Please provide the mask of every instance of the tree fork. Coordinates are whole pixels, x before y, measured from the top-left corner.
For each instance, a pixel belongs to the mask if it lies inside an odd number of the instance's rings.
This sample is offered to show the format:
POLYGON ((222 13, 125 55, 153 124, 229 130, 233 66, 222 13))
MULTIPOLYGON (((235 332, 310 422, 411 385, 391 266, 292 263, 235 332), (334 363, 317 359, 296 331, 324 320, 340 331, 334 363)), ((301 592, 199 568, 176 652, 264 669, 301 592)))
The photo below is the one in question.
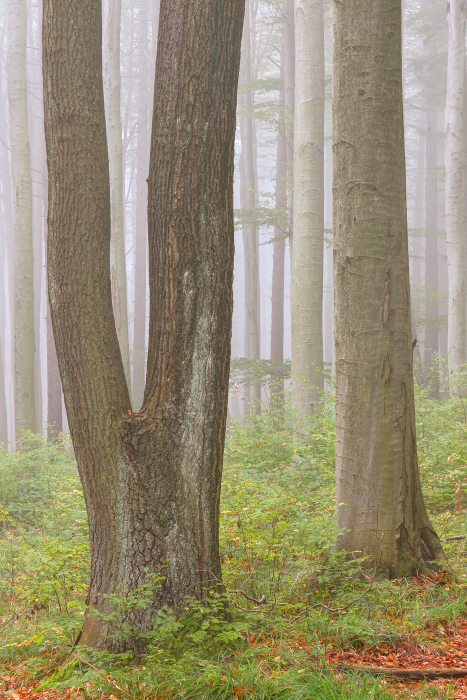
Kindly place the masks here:
POLYGON ((79 643, 116 651, 130 647, 140 648, 156 612, 163 604, 180 610, 188 597, 203 598, 206 589, 220 584, 221 576, 218 543, 219 502, 229 376, 233 262, 233 166, 236 98, 244 6, 244 0, 165 0, 161 2, 148 193, 150 320, 147 379, 141 411, 133 416, 112 310, 110 271, 110 197, 101 64, 101 0, 45 0, 43 29, 45 116, 49 179, 49 291, 52 319, 69 423, 86 502, 90 533, 91 575, 88 609, 79 643), (148 598, 146 607, 119 611, 115 598, 142 593, 148 598))

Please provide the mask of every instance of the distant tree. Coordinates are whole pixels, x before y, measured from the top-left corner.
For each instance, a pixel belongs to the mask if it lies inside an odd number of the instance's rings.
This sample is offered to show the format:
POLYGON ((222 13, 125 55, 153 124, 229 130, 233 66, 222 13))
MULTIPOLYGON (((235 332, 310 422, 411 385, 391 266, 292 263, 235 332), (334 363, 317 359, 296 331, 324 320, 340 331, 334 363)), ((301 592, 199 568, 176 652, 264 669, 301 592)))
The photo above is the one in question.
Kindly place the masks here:
POLYGON ((465 359, 465 305, 466 301, 465 284, 466 284, 464 242, 465 233, 463 229, 462 190, 463 113, 464 100, 463 96, 465 73, 465 41, 467 6, 465 0, 449 0, 447 7, 447 18, 449 34, 446 110, 446 181, 445 198, 449 296, 448 303, 448 364, 450 372, 459 372, 465 359))
POLYGON ((295 97, 293 179, 293 248, 291 298, 293 403, 298 417, 302 418, 316 410, 321 391, 324 386, 323 363, 323 335, 322 331, 324 231, 324 111, 325 107, 324 44, 324 12, 322 0, 295 0, 295 97))
MULTIPOLYGON (((285 238, 286 230, 284 224, 286 219, 287 205, 287 156, 286 133, 285 94, 284 86, 285 62, 285 26, 282 31, 282 47, 281 52, 280 75, 282 85, 279 95, 279 126, 277 144, 275 194, 276 218, 274 230, 272 282, 271 305, 271 345, 270 354, 271 360, 282 363, 284 359, 284 286, 285 260, 285 238)), ((272 391, 279 404, 281 404, 284 386, 284 378, 276 373, 272 378, 272 391)))
POLYGON ((138 15, 138 51, 140 58, 138 81, 138 111, 137 133, 136 217, 135 244, 135 282, 133 364, 133 375, 132 390, 135 408, 139 408, 143 400, 145 373, 146 331, 147 259, 147 181, 149 162, 149 109, 150 99, 149 78, 150 74, 149 57, 148 24, 148 0, 141 0, 138 15))
POLYGON ((91 574, 89 602, 80 642, 114 650, 138 645, 138 633, 150 630, 157 609, 164 605, 180 610, 187 597, 203 598, 221 579, 218 543, 219 503, 229 377, 233 262, 233 166, 236 99, 244 5, 245 0, 161 0, 148 192, 150 315, 148 365, 143 407, 133 415, 112 310, 110 271, 110 196, 101 63, 101 0, 45 0, 43 25, 45 120, 49 176, 49 287, 54 331, 70 429, 85 496, 90 530, 91 574), (107 618, 115 609, 111 597, 134 593, 146 585, 152 593, 146 607, 123 611, 110 623, 107 618), (125 640, 112 634, 121 627, 129 632, 125 640), (164 577, 151 589, 152 575, 164 577))
POLYGON ((26 0, 8 0, 8 88, 11 160, 14 200, 14 377, 15 426, 17 436, 25 429, 32 432, 36 431, 34 364, 35 338, 34 330, 33 243, 32 186, 27 100, 26 55, 27 33, 27 9, 26 0))
MULTIPOLYGON (((245 295, 244 324, 244 357, 249 360, 260 360, 260 288, 259 265, 259 233, 257 223, 253 220, 257 197, 257 181, 255 169, 255 149, 256 137, 254 132, 252 79, 251 64, 251 0, 246 0, 245 17, 241 54, 239 108, 240 108, 239 118, 241 141, 240 170, 240 197, 242 210, 249 215, 249 220, 243 222, 242 227, 244 254, 245 295)), ((245 384, 246 411, 260 412, 261 386, 257 380, 245 384)))
POLYGON ((104 71, 104 89, 109 159, 111 202, 111 272, 113 305, 117 330, 125 373, 131 396, 127 295, 127 285, 125 243, 124 186, 121 107, 120 46, 122 0, 104 0, 104 42, 103 49, 104 71))
POLYGON ((351 3, 336 3, 334 7, 335 50, 334 55, 334 247, 336 394, 336 456, 339 548, 368 555, 392 578, 424 571, 426 559, 444 562, 443 550, 427 514, 422 495, 417 456, 414 398, 406 201, 401 45, 401 0, 374 0, 369 13, 367 0, 355 0, 351 3))

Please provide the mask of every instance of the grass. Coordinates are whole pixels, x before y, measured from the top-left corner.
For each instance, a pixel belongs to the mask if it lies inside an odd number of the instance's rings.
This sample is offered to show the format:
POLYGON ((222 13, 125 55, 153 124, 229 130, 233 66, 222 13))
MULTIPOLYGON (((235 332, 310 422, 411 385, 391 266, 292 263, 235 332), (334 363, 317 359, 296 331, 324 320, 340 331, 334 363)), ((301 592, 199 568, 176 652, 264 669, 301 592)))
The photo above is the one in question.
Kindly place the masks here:
MULTIPOLYGON (((301 428, 302 438, 298 446, 289 427, 267 409, 249 425, 235 425, 228 428, 221 510, 221 554, 232 619, 221 623, 214 600, 212 608, 193 603, 178 621, 169 611, 162 611, 149 637, 148 655, 137 661, 128 656, 110 657, 80 648, 79 657, 60 671, 82 622, 88 578, 87 524, 80 483, 68 443, 50 446, 31 436, 17 453, 0 451, 0 675, 26 681, 47 679, 62 692, 71 685, 79 698, 125 697, 125 692, 135 698, 289 698, 347 699, 403 697, 408 691, 364 676, 341 676, 324 667, 326 649, 344 647, 362 651, 384 643, 396 647, 404 642, 435 643, 466 614, 467 594, 466 541, 446 541, 446 552, 457 577, 456 582, 443 580, 431 585, 401 581, 378 581, 368 592, 360 573, 361 561, 348 562, 331 548, 336 534, 334 519, 334 434, 332 398, 327 398, 319 415, 301 428), (248 610, 249 602, 237 590, 257 599, 264 595, 269 603, 261 612, 248 610)), ((417 412, 420 462, 426 503, 438 532, 443 537, 465 534, 465 513, 456 511, 456 486, 464 481, 467 430, 464 398, 434 401, 420 391, 417 412)), ((419 685, 406 697, 449 698, 450 689, 419 685)))

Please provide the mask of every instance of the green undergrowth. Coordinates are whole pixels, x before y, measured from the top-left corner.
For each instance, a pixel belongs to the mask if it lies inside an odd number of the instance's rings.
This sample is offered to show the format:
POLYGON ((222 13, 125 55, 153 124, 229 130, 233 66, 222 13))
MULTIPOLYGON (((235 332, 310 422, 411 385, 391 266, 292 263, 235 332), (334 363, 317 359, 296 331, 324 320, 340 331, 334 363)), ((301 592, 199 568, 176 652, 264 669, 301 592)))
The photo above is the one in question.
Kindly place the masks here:
MULTIPOLYGON (((466 540, 444 540, 445 549, 457 579, 376 581, 370 585, 365 561, 356 558, 350 562, 332 550, 335 537, 333 398, 327 395, 317 416, 292 431, 287 401, 242 424, 228 426, 222 496, 220 542, 224 578, 231 617, 226 620, 218 611, 226 603, 215 598, 207 604, 191 603, 183 617, 176 619, 169 609, 161 612, 147 638, 147 655, 142 658, 102 655, 79 647, 78 657, 69 655, 83 619, 88 579, 87 521, 79 479, 70 446, 65 442, 49 446, 36 437, 26 438, 17 452, 0 451, 0 669, 59 688, 74 686, 81 698, 125 697, 125 692, 135 698, 342 698, 394 698, 389 685, 365 677, 339 676, 324 663, 327 650, 343 647, 362 650, 386 643, 394 648, 404 642, 434 645, 467 614, 466 540)), ((466 534, 464 504, 467 425, 463 391, 451 400, 431 400, 422 389, 416 398, 420 464, 426 503, 437 530, 442 538, 466 534)), ((419 687, 410 697, 438 697, 436 689, 419 687)))

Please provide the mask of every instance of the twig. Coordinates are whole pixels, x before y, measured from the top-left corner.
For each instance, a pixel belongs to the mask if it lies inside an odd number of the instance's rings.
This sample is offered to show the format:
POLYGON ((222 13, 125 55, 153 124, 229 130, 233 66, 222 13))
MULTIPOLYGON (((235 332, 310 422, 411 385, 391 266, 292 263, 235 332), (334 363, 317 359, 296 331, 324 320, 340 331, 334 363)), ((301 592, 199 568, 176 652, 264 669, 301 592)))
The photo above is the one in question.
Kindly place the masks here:
POLYGON ((351 607, 354 603, 363 598, 367 595, 373 586, 375 580, 376 574, 380 564, 382 556, 382 550, 381 552, 378 561, 375 567, 373 575, 370 579, 370 583, 363 593, 350 601, 347 605, 340 607, 336 608, 332 608, 322 603, 317 603, 309 608, 312 609, 319 607, 323 608, 331 613, 342 612, 346 610, 351 607))
POLYGON ((456 535, 458 536, 444 537, 443 540, 445 541, 449 541, 462 540, 466 539, 466 535, 456 535))
POLYGON ((305 568, 301 570, 293 582, 291 587, 289 593, 288 603, 290 604, 293 590, 296 584, 306 569, 306 566, 305 568))
POLYGON ((403 592, 399 598, 395 601, 388 604, 384 609, 382 613, 382 615, 384 615, 390 607, 394 606, 398 603, 404 598, 407 591, 409 587, 409 583, 405 577, 404 580, 406 585, 403 592))
POLYGON ((91 668, 101 675, 103 678, 115 688, 124 694, 124 695, 132 700, 137 700, 135 697, 124 690, 116 683, 105 675, 102 671, 88 661, 79 656, 75 651, 72 655, 91 668))

